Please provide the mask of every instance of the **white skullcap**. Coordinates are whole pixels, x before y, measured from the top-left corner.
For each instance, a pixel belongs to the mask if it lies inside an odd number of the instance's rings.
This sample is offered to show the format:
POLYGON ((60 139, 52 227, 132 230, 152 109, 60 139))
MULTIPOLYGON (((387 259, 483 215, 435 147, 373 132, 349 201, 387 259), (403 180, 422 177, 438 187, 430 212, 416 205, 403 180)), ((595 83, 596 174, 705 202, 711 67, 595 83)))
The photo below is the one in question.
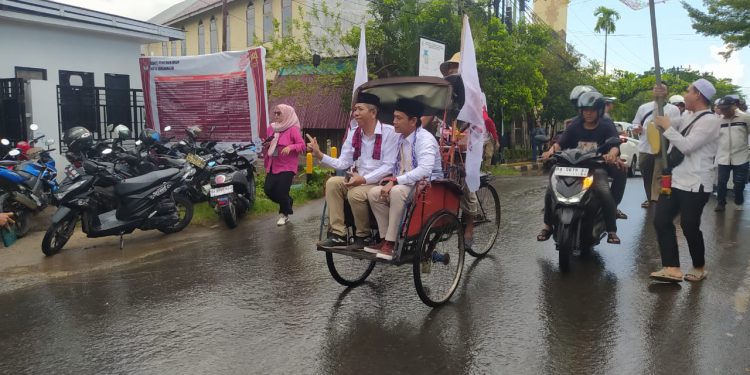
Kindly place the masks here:
POLYGON ((693 86, 705 97, 709 100, 716 94, 716 90, 712 83, 705 79, 701 78, 693 82, 693 86))

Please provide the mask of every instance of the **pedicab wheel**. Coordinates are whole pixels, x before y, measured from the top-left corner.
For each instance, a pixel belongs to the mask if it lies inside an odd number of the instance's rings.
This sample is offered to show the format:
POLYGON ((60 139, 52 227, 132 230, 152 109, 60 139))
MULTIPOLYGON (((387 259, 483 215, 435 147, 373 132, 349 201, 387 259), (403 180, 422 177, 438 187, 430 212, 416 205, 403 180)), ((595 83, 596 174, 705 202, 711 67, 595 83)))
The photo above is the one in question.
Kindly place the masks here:
POLYGON ((420 298, 424 303, 432 307, 437 307, 447 302, 456 290, 463 270, 465 251, 463 228, 457 216, 449 211, 443 211, 436 214, 431 218, 423 229, 419 248, 413 262, 413 270, 415 287, 420 298))
POLYGON ((469 254, 479 258, 485 256, 492 248, 497 239, 500 230, 501 208, 498 194, 494 187, 489 184, 482 184, 476 193, 479 206, 479 211, 474 220, 473 243, 473 247, 465 249, 469 254))
MULTIPOLYGON (((353 287, 362 284, 373 270, 376 262, 343 255, 335 254, 330 252, 326 252, 326 261, 329 271, 334 279, 339 283, 348 287, 353 287)), ((325 203, 321 217, 321 223, 319 229, 319 239, 323 239, 326 235, 328 224, 328 218, 326 214, 327 208, 327 203, 325 203)))
POLYGON ((330 252, 326 252, 326 261, 329 271, 334 279, 339 283, 348 287, 353 287, 362 284, 375 268, 375 261, 366 260, 344 255, 335 254, 330 252))

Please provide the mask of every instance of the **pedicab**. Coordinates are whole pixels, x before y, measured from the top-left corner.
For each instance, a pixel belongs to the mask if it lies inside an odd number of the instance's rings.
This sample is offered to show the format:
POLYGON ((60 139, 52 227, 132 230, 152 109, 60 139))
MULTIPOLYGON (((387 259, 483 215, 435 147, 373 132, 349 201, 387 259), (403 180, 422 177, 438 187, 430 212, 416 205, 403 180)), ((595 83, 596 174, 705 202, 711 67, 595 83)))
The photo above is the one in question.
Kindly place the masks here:
MULTIPOLYGON (((443 162, 444 179, 420 181, 412 191, 402 217, 395 220, 400 220, 399 232, 392 260, 384 260, 368 252, 346 248, 329 248, 318 246, 317 250, 325 252, 327 266, 333 278, 342 285, 352 287, 363 283, 373 270, 377 262, 397 266, 412 265, 415 288, 421 300, 427 305, 435 307, 446 303, 457 289, 464 265, 465 252, 464 227, 461 220, 461 205, 463 168, 455 131, 443 131, 439 141, 443 162)), ((441 78, 431 77, 397 77, 370 81, 359 87, 355 96, 362 92, 370 93, 379 96, 381 105, 378 118, 385 123, 391 123, 396 100, 407 97, 424 103, 425 115, 445 114, 451 103, 452 91, 451 83, 441 78)), ((499 234, 500 206, 497 192, 489 183, 491 176, 481 176, 481 184, 478 193, 480 212, 475 217, 475 238, 480 235, 482 240, 470 253, 478 257, 487 254, 499 234)), ((353 217, 349 204, 345 199, 345 219, 348 243, 353 243, 355 230, 353 217)), ((323 240, 328 228, 327 204, 321 216, 319 237, 323 240)), ((378 238, 376 219, 370 213, 373 238, 378 238)))

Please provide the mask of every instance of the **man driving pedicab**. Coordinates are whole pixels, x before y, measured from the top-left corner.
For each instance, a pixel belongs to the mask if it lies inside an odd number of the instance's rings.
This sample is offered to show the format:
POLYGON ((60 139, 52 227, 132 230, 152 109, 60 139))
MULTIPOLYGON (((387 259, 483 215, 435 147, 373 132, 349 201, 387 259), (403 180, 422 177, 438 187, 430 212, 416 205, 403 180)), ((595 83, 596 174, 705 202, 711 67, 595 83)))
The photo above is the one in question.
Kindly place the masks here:
POLYGON ((378 243, 364 248, 366 252, 375 253, 378 258, 392 260, 401 220, 411 194, 414 190, 417 182, 424 179, 432 180, 443 176, 439 146, 436 139, 429 131, 422 128, 420 119, 424 111, 424 105, 420 102, 415 100, 402 98, 397 100, 395 107, 393 125, 399 136, 396 159, 392 176, 384 178, 381 182, 381 186, 372 187, 368 193, 368 200, 378 224, 380 239, 378 243))
MULTIPOLYGON (((423 116, 421 120, 424 127, 440 136, 444 136, 445 132, 450 134, 449 138, 457 138, 453 140, 458 144, 463 160, 468 146, 469 125, 456 119, 465 102, 465 96, 463 80, 459 72, 461 57, 460 52, 456 52, 451 59, 440 64, 440 69, 444 79, 450 83, 452 87, 451 107, 445 112, 445 122, 437 116, 423 116), (454 121, 459 128, 461 135, 455 135, 452 128, 454 121)), ((464 235, 466 248, 472 248, 473 242, 474 219, 480 212, 479 202, 476 193, 469 190, 464 178, 461 178, 461 185, 463 193, 460 200, 462 215, 462 220, 465 226, 464 235)))
POLYGON ((392 125, 384 124, 377 120, 380 99, 375 95, 367 93, 359 93, 354 106, 353 114, 358 126, 350 131, 341 149, 339 158, 333 158, 321 151, 316 139, 308 135, 308 150, 324 165, 341 170, 351 168, 346 177, 335 176, 328 179, 325 188, 325 197, 328 208, 328 215, 330 230, 326 239, 318 242, 318 246, 326 248, 348 248, 352 250, 360 250, 372 243, 368 197, 368 191, 392 172, 396 157, 396 149, 399 138, 392 125), (356 229, 354 244, 349 246, 346 239, 346 228, 344 208, 345 198, 350 205, 356 229))

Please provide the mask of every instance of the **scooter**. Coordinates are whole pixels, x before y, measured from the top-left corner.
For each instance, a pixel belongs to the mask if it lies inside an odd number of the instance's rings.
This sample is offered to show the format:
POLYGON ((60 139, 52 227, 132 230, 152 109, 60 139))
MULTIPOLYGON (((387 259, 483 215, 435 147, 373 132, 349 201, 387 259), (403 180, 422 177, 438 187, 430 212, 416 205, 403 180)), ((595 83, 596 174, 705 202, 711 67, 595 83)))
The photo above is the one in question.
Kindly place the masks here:
POLYGON ((255 198, 255 185, 254 178, 255 170, 253 158, 238 154, 241 151, 254 148, 254 143, 243 146, 234 145, 230 149, 224 150, 220 159, 221 164, 210 167, 211 178, 210 179, 209 204, 224 221, 230 229, 238 226, 238 219, 250 210, 254 204, 255 198))
POLYGON ((597 150, 587 152, 577 149, 564 150, 552 156, 552 160, 556 163, 549 178, 548 195, 547 199, 551 199, 551 207, 554 214, 553 235, 558 253, 560 270, 567 271, 570 267, 570 258, 575 253, 588 252, 606 236, 606 230, 602 206, 591 188, 594 182, 594 170, 603 166, 604 160, 600 151, 607 150, 619 144, 619 138, 612 138, 607 140, 604 146, 597 150))
MULTIPOLYGON (((60 188, 56 180, 57 172, 54 160, 50 153, 56 149, 49 148, 55 141, 47 140, 47 150, 38 151, 34 161, 26 161, 4 160, 0 163, 4 168, 0 168, 0 212, 13 212, 16 217, 15 230, 17 237, 23 237, 28 233, 30 226, 30 220, 32 215, 41 211, 50 203, 52 195, 60 188)), ((17 149, 11 149, 6 158, 20 158, 23 154, 17 149)), ((0 143, 4 145, 10 145, 6 139, 1 139, 0 143)))
MULTIPOLYGON (((74 182, 55 195, 60 204, 42 241, 42 252, 49 257, 59 252, 71 237, 80 217, 83 231, 90 238, 119 235, 121 249, 124 244, 122 235, 132 233, 135 229, 146 230, 156 229, 164 233, 178 233, 189 224, 193 214, 193 204, 175 190, 181 189, 189 173, 188 169, 181 170, 173 168, 153 172, 140 176, 123 180, 114 172, 112 164, 88 159, 82 163, 85 174, 78 176, 74 182), (97 192, 96 186, 113 184, 117 208, 111 209, 110 195, 97 192), (180 217, 177 206, 185 208, 184 216, 180 217)), ((103 154, 110 154, 112 149, 104 149, 103 154)))

